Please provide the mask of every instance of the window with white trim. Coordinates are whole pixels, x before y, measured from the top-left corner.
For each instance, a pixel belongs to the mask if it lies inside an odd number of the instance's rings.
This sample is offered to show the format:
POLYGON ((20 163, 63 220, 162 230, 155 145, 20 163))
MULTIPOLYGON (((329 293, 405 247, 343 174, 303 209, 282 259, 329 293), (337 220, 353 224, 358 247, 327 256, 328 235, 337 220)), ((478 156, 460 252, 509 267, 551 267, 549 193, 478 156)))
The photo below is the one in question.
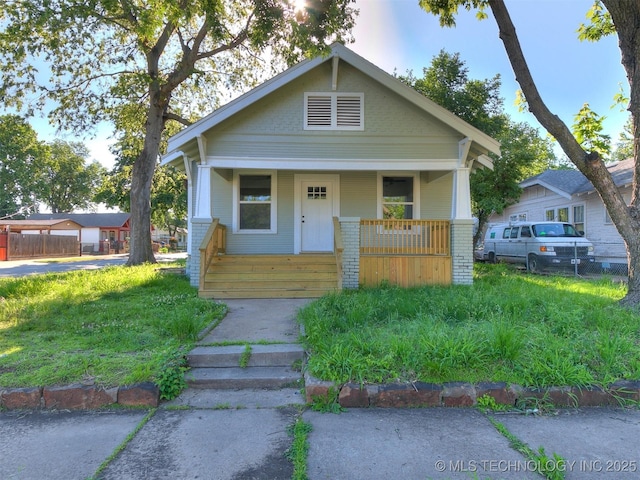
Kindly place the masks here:
POLYGON ((363 130, 363 105, 364 93, 338 93, 334 92, 326 93, 304 93, 304 130, 363 130))
POLYGON ((276 172, 236 172, 234 176, 233 232, 260 233, 273 233, 277 232, 276 223, 276 172))
POLYGON ((573 205, 573 224, 576 230, 580 232, 586 232, 585 225, 585 214, 584 216, 585 209, 585 205, 573 205))
POLYGON ((410 219, 419 218, 418 204, 419 190, 418 176, 414 174, 379 174, 378 179, 379 182, 378 187, 379 196, 378 201, 378 217, 384 219, 410 219))

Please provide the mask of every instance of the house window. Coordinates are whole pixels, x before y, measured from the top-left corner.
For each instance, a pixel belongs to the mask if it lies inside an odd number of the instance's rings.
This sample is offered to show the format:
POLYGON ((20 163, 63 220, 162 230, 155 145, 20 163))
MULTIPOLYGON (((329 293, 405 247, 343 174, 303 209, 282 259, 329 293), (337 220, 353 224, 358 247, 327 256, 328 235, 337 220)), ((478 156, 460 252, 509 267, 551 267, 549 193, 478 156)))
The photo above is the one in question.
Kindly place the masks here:
POLYGON ((253 172, 251 173, 237 173, 234 178, 234 232, 271 233, 276 233, 276 222, 275 173, 253 172))
POLYGON ((415 178, 412 176, 382 176, 382 197, 381 202, 383 219, 411 219, 415 218, 414 199, 414 188, 415 178))
POLYGON ((304 130, 363 130, 363 102, 364 94, 360 93, 305 93, 305 108, 304 117, 305 119, 304 130))
POLYGON ((574 205, 573 208, 573 222, 575 229, 579 232, 585 232, 585 223, 584 212, 585 208, 584 205, 574 205))
POLYGON ((545 220, 548 221, 555 221, 555 210, 553 209, 547 209, 545 212, 545 220))
POLYGON ((559 208, 557 212, 558 220, 558 221, 563 222, 569 222, 569 208, 567 207, 562 207, 564 208, 559 208))

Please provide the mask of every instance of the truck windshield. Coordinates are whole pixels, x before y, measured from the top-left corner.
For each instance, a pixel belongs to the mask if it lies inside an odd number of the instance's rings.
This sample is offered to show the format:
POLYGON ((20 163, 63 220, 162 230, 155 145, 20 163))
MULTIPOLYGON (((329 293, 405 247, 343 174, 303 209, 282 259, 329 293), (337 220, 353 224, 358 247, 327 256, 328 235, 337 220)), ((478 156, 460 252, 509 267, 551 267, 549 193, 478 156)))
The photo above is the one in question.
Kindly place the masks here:
POLYGON ((538 224, 531 226, 535 237, 580 237, 580 235, 571 224, 553 224, 538 224))

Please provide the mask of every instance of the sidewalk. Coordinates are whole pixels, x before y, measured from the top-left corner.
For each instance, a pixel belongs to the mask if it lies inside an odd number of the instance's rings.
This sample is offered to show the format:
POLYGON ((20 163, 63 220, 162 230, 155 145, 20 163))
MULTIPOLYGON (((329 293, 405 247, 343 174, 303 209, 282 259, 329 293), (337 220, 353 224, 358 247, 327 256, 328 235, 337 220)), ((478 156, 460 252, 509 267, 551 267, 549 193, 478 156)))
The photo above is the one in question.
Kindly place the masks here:
MULTIPOLYGON (((294 470, 285 453, 293 442, 287 431, 299 415, 313 428, 309 435, 308 476, 311 480, 360 479, 530 479, 543 478, 532 471, 533 463, 511 446, 509 440, 492 425, 491 417, 504 426, 513 437, 537 452, 541 446, 550 459, 555 453, 565 459, 566 479, 632 479, 640 477, 640 450, 636 447, 640 426, 640 410, 608 408, 565 409, 549 415, 537 416, 512 413, 486 415, 474 408, 352 409, 340 414, 324 414, 304 409, 304 395, 297 389, 274 390, 188 390, 172 402, 165 402, 156 410, 42 411, 0 412, 0 479, 154 479, 208 479, 223 480, 256 479, 271 480, 290 479, 294 470)), ((300 304, 283 300, 272 302, 246 300, 229 302, 230 312, 203 342, 243 340, 255 341, 273 336, 295 341, 297 333, 294 314, 300 304), (286 318, 275 326, 276 318, 286 318)))

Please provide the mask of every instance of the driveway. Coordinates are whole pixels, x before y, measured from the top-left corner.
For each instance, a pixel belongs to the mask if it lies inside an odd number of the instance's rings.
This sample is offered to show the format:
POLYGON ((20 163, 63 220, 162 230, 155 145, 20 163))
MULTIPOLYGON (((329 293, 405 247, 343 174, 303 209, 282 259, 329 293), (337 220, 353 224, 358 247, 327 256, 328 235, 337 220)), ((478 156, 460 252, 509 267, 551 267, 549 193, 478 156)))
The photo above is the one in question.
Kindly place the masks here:
MULTIPOLYGON (((93 270, 114 265, 124 265, 128 259, 128 254, 104 256, 97 257, 95 256, 87 257, 79 257, 59 259, 39 259, 8 261, 0 262, 0 277, 19 277, 29 275, 72 271, 77 270, 93 270)), ((159 262, 168 262, 182 258, 186 258, 186 253, 173 253, 169 254, 157 254, 155 259, 159 262)))

